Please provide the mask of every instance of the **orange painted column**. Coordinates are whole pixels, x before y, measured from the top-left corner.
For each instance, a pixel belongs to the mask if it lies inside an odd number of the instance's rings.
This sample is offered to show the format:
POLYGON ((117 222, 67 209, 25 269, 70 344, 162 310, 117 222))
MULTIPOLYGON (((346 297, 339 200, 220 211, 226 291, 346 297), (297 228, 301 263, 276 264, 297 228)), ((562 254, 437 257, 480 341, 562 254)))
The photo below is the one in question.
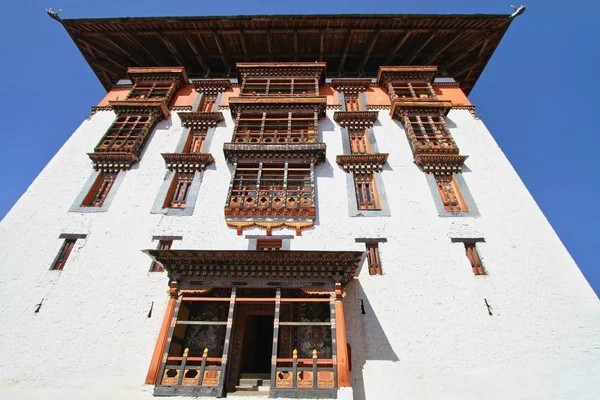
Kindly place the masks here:
POLYGON ((168 302, 165 313, 152 358, 145 382, 147 384, 155 384, 157 380, 157 376, 160 368, 160 364, 164 353, 170 326, 176 304, 176 297, 171 296, 168 302))
POLYGON ((336 346, 338 370, 338 387, 351 387, 350 377, 349 364, 347 346, 347 340, 345 323, 345 319, 342 300, 342 294, 341 285, 336 284, 335 296, 336 340, 336 346))

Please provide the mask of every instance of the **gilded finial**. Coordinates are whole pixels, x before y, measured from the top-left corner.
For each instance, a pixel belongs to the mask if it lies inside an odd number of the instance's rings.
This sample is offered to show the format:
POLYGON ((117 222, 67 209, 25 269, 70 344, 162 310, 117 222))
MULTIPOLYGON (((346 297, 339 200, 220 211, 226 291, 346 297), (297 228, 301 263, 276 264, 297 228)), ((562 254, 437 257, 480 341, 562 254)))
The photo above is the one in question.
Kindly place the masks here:
POLYGON ((183 357, 187 357, 189 352, 189 348, 185 348, 183 355, 183 357))
POLYGON ((203 357, 207 357, 208 355, 208 350, 209 352, 208 348, 205 348, 203 352, 203 357))
POLYGON ((293 352, 293 357, 294 359, 298 358, 298 353, 297 349, 294 349, 293 352))
POLYGON ((315 348, 312 352, 312 356, 314 360, 315 359, 317 358, 317 351, 315 348))

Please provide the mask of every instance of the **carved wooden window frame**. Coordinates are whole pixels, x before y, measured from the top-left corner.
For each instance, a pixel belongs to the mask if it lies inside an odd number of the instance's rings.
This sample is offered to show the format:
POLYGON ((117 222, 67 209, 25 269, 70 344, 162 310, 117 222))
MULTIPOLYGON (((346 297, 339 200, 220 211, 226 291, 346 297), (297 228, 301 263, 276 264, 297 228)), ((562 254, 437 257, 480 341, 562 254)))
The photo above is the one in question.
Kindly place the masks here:
POLYGON ((485 275, 487 274, 480 257, 476 245, 477 241, 464 241, 465 252, 471 264, 474 275, 485 275))
POLYGON ((85 197, 81 205, 83 207, 102 207, 105 201, 111 190, 114 185, 117 178, 118 172, 100 172, 93 184, 88 193, 85 197))
POLYGON ((421 100, 436 100, 437 97, 431 83, 424 81, 392 81, 390 87, 395 97, 399 100, 405 99, 410 100, 418 99, 421 100))
POLYGON ((348 129, 351 154, 371 154, 371 145, 369 140, 368 129, 361 128, 359 129, 348 129))
POLYGON ((243 96, 315 96, 319 95, 318 82, 317 78, 303 77, 250 77, 245 79, 240 94, 243 96))
POLYGON ((358 210, 381 210, 381 206, 374 174, 375 173, 361 174, 355 172, 353 176, 358 210))
POLYGON ((366 242, 367 258, 369 270, 369 275, 382 275, 382 270, 381 259, 379 251, 378 242, 366 242))
POLYGON ((194 173, 183 173, 177 172, 174 176, 165 200, 164 207, 167 208, 177 208, 181 209, 187 207, 187 202, 194 178, 194 173))
POLYGON ((463 197, 459 186, 454 175, 435 175, 436 185, 445 210, 452 213, 468 212, 469 210, 463 197))
POLYGON ((118 116, 101 140, 95 150, 98 152, 137 152, 147 132, 149 126, 152 122, 152 118, 148 115, 144 114, 124 114, 118 116))
POLYGON ((289 163, 240 163, 236 167, 229 196, 229 206, 235 208, 295 208, 313 206, 314 191, 312 181, 312 165, 308 163, 289 163))
POLYGON ((156 100, 161 101, 167 99, 174 88, 175 82, 171 81, 141 81, 136 83, 135 83, 132 89, 127 96, 127 100, 156 100))
POLYGON ((207 131, 205 130, 192 129, 189 133, 185 144, 183 148, 182 153, 201 153, 205 144, 207 131))
POLYGON ((50 270, 56 270, 61 271, 63 270, 68 259, 73 249, 77 239, 73 238, 66 238, 63 243, 56 258, 51 266, 50 270))
POLYGON ((257 112, 248 112, 246 111, 239 114, 236 120, 236 125, 232 142, 241 143, 279 144, 294 143, 314 143, 317 141, 318 125, 318 118, 314 112, 283 111, 257 112))

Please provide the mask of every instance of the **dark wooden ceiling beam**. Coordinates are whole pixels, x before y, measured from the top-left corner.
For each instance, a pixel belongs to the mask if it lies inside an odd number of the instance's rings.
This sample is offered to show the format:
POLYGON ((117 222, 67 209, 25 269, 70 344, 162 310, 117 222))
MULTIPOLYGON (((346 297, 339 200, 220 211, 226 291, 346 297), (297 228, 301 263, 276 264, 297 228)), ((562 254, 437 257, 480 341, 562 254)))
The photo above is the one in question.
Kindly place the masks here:
POLYGON ((344 68, 344 66, 348 53, 351 43, 353 34, 353 30, 349 30, 347 39, 344 51, 338 68, 338 72, 339 74, 343 74, 344 68))
POLYGON ((227 70, 226 75, 229 75, 231 70, 231 65, 227 56, 224 50, 225 50, 224 46, 222 42, 218 33, 212 32, 212 36, 219 50, 220 56, 221 54, 221 59, 224 65, 226 70, 227 70))
POLYGON ((434 65, 434 63, 438 58, 441 55, 451 46, 457 42, 464 34, 463 30, 455 33, 450 41, 439 50, 437 51, 433 54, 427 59, 426 64, 430 65, 434 65))
POLYGON ((371 39, 364 55, 361 61, 359 68, 359 74, 364 75, 364 68, 377 41, 380 35, 380 30, 377 30, 373 35, 371 39))
POLYGON ((403 62, 403 65, 411 65, 411 64, 415 59, 431 42, 437 35, 437 32, 432 32, 434 33, 431 33, 428 39, 420 46, 411 52, 410 55, 405 58, 403 62))
POLYGON ((294 59, 295 61, 299 61, 299 50, 298 35, 298 31, 296 30, 294 30, 294 59))
POLYGON ((173 42, 169 39, 167 35, 165 35, 160 32, 155 32, 155 36, 158 36, 165 46, 170 50, 172 55, 181 66, 185 66, 186 64, 185 59, 179 52, 176 48, 173 42))
POLYGON ((267 30, 266 32, 267 42, 267 46, 269 57, 269 58, 271 61, 275 61, 275 58, 273 52, 272 39, 272 35, 270 30, 267 30))
POLYGON ((320 44, 319 57, 319 61, 323 62, 324 44, 324 33, 322 29, 320 32, 320 44))
POLYGON ((399 40, 386 57, 384 61, 383 65, 389 65, 390 63, 402 47, 410 37, 413 34, 410 30, 403 35, 402 39, 399 40))
POLYGON ((239 32, 240 41, 244 55, 244 57, 243 57, 245 61, 249 61, 248 49, 246 39, 246 35, 245 31, 241 30, 239 32))
POLYGON ((152 60, 157 66, 161 66, 161 62, 157 59, 155 57, 153 53, 147 49, 147 47, 140 41, 138 39, 134 33, 127 33, 121 32, 119 33, 115 33, 115 35, 124 37, 124 39, 132 43, 137 49, 142 51, 148 59, 152 60))
POLYGON ((198 62, 203 70, 204 74, 207 75, 210 73, 210 68, 206 63, 203 56, 190 38, 190 37, 191 36, 188 35, 184 36, 186 41, 192 50, 193 53, 198 62))
POLYGON ((473 50, 482 45, 482 43, 497 35, 497 32, 490 35, 483 37, 479 38, 479 39, 474 41, 474 42, 469 48, 465 50, 461 50, 461 53, 449 63, 444 66, 449 69, 465 58, 470 55, 473 50))
POLYGON ((94 37, 99 40, 117 49, 121 52, 123 56, 129 58, 133 61, 139 66, 143 66, 148 64, 146 62, 142 61, 129 51, 129 52, 123 48, 111 38, 106 34, 99 34, 94 37))
POLYGON ((125 68, 127 68, 126 67, 122 61, 113 59, 113 58, 102 50, 92 44, 88 41, 81 40, 81 44, 82 42, 88 49, 94 58, 98 58, 98 57, 94 55, 94 52, 100 55, 101 58, 103 58, 114 65, 119 69, 121 70, 125 68), (90 51, 90 49, 92 49, 95 51, 90 51))

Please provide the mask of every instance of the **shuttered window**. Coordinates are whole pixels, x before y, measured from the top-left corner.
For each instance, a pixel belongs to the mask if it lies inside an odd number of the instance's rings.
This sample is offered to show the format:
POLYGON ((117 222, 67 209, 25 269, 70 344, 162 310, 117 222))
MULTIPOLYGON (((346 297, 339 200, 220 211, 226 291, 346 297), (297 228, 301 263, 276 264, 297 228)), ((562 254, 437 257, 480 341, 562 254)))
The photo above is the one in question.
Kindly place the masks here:
POLYGON ((52 265, 50 269, 53 270, 63 270, 71 252, 76 242, 76 239, 65 239, 65 240, 62 246, 56 259, 52 265))

